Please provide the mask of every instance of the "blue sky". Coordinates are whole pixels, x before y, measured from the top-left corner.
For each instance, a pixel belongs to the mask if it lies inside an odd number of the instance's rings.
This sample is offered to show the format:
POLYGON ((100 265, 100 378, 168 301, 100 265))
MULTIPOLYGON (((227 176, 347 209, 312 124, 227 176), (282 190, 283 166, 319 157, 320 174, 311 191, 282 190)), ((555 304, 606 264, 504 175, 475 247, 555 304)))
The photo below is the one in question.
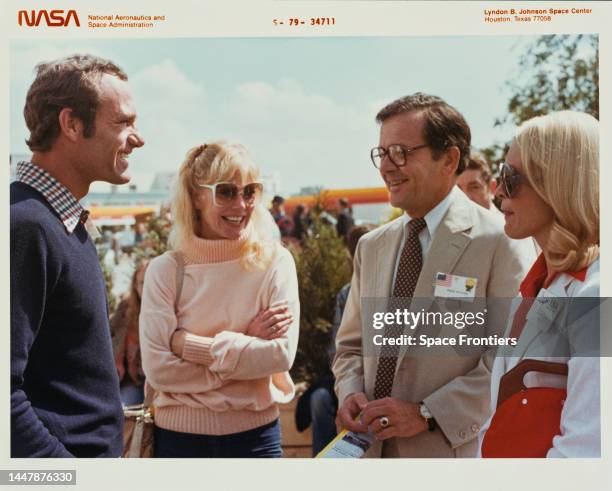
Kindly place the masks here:
MULTIPOLYGON (((382 182, 369 160, 369 149, 378 143, 378 127, 373 119, 377 111, 392 99, 418 91, 439 95, 460 110, 471 125, 475 148, 510 139, 512 128, 493 128, 494 119, 503 114, 509 95, 503 83, 516 75, 518 59, 530 37, 506 36, 437 37, 213 38, 184 39, 76 40, 13 41, 11 45, 11 153, 27 153, 24 141, 28 134, 22 116, 23 103, 36 63, 77 52, 88 52, 114 60, 128 73, 139 113, 139 126, 147 141, 145 147, 134 152, 131 159, 133 179, 140 189, 147 189, 155 172, 176 170, 189 147, 213 139, 223 138, 241 142, 249 149, 264 173, 277 175, 283 194, 296 193, 302 186, 347 187, 379 186, 382 182)), ((100 184, 95 190, 105 190, 107 186, 100 184)))

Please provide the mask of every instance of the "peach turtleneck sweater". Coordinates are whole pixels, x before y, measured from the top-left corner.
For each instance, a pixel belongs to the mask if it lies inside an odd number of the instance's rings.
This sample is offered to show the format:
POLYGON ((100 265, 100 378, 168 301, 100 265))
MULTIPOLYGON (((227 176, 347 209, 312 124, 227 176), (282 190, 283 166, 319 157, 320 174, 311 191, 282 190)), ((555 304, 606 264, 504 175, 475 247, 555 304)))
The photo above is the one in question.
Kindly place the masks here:
POLYGON ((174 257, 167 253, 153 260, 146 271, 140 319, 140 333, 143 369, 149 382, 157 393, 154 401, 156 426, 170 430, 194 434, 223 435, 246 431, 271 422, 278 417, 277 403, 290 401, 294 394, 294 387, 288 373, 295 357, 299 331, 299 303, 296 271, 292 255, 279 245, 270 264, 263 269, 246 270, 241 264, 239 252, 244 240, 206 240, 195 237, 182 248, 185 263, 184 284, 176 315, 174 311, 176 292, 176 263, 174 257), (287 300, 294 320, 287 333, 278 339, 266 340, 246 335, 247 326, 259 311, 280 300, 287 300), (179 327, 188 331, 182 358, 173 354, 170 347, 171 334, 179 327))

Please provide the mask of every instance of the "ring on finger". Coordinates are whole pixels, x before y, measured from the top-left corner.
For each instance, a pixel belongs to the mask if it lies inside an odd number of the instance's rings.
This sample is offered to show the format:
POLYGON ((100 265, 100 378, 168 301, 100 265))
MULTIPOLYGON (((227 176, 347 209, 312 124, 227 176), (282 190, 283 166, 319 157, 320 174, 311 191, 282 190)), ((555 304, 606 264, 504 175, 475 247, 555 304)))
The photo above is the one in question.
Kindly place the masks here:
POLYGON ((389 426, 390 422, 388 417, 384 416, 383 416, 379 418, 379 422, 382 428, 385 428, 389 426))
POLYGON ((275 326, 271 326, 269 329, 271 333, 275 333, 277 331, 277 327, 275 326))

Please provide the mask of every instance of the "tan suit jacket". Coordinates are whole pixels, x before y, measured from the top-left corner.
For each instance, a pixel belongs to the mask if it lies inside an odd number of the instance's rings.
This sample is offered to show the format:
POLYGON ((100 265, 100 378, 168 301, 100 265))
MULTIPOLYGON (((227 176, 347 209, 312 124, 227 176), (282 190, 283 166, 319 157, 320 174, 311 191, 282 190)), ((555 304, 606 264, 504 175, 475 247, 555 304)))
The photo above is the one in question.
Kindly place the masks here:
MULTIPOLYGON (((489 417, 491 353, 471 356, 415 357, 406 356, 406 348, 401 348, 391 397, 412 402, 424 401, 439 425, 435 431, 421 433, 411 438, 392 438, 383 445, 376 443, 368 452, 367 457, 475 457, 477 450, 477 437, 481 426, 489 417)), ((439 272, 477 278, 476 298, 516 297, 518 286, 536 257, 532 241, 513 241, 503 233, 503 217, 472 202, 462 193, 457 193, 455 198, 434 234, 415 289, 414 298, 433 298, 435 275, 439 272)), ((336 390, 340 405, 349 394, 363 392, 372 401, 378 360, 373 356, 363 356, 363 332, 371 332, 368 326, 362 326, 362 299, 391 296, 393 273, 402 236, 402 222, 401 217, 363 236, 357 247, 350 293, 336 340, 337 351, 333 366, 336 382, 336 390)), ((503 334, 508 310, 497 309, 493 315, 487 315, 486 335, 503 334)))

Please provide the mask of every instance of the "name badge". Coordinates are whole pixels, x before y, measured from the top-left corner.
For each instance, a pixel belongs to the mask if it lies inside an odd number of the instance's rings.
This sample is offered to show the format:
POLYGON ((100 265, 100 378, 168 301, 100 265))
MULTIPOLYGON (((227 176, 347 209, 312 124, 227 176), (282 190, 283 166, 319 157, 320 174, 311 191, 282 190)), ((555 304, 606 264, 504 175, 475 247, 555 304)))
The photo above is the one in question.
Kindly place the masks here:
POLYGON ((549 323, 544 324, 544 330, 550 327, 550 322, 554 321, 564 304, 563 300, 559 298, 543 287, 536 298, 534 304, 537 308, 537 314, 540 319, 549 323))
POLYGON ((435 277, 434 286, 434 297, 451 298, 456 298, 472 302, 474 301, 477 282, 476 278, 461 276, 438 272, 435 277))

